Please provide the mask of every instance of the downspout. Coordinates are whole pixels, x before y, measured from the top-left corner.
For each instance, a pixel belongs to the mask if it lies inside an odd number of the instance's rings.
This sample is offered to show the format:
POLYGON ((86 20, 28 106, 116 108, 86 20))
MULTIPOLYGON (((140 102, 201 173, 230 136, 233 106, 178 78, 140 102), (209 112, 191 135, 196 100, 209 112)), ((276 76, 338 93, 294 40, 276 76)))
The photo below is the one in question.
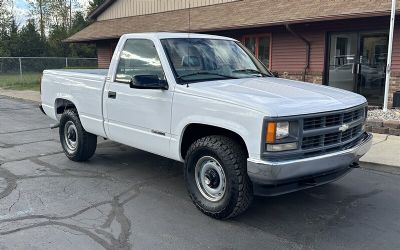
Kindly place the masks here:
POLYGON ((309 41, 299 34, 292 30, 289 24, 285 24, 286 29, 293 35, 296 37, 300 39, 305 43, 306 47, 306 61, 304 67, 302 78, 302 81, 305 81, 306 79, 306 75, 308 67, 309 69, 310 63, 310 52, 311 48, 310 43, 309 41))

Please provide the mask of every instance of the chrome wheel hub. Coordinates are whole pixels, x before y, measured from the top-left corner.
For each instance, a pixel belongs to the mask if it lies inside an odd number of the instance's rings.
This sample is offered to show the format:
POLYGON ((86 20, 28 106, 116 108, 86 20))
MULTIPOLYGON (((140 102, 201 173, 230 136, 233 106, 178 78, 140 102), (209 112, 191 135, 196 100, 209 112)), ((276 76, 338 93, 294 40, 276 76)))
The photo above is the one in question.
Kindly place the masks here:
POLYGON ((71 121, 69 121, 65 124, 64 129, 64 137, 65 143, 69 152, 73 152, 76 150, 78 142, 78 135, 77 130, 75 124, 71 121))
POLYGON ((197 161, 195 168, 195 176, 196 184, 198 188, 201 193, 207 200, 216 202, 222 199, 225 193, 226 189, 226 179, 224 171, 220 163, 214 158, 210 156, 203 156, 197 161))

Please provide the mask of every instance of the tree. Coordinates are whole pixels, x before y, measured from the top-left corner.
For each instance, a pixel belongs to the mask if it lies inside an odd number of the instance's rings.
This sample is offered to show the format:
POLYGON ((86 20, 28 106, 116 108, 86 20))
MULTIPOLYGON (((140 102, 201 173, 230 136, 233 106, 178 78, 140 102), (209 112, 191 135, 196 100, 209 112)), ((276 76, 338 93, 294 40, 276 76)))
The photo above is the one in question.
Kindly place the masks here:
POLYGON ((62 41, 68 37, 68 28, 65 26, 59 25, 55 25, 53 26, 52 26, 48 36, 49 56, 63 57, 69 55, 69 45, 62 41))
POLYGON ((19 48, 18 55, 15 56, 33 57, 40 56, 44 56, 46 51, 46 47, 45 43, 36 29, 34 20, 33 19, 29 19, 27 23, 21 30, 19 34, 19 41, 18 46, 19 48))
POLYGON ((39 25, 40 35, 42 39, 45 39, 45 33, 46 25, 49 21, 51 16, 50 5, 52 0, 28 0, 29 5, 30 3, 31 8, 32 16, 38 16, 38 21, 39 25))
POLYGON ((89 15, 92 12, 104 2, 106 0, 93 0, 89 1, 89 4, 87 12, 89 15))
POLYGON ((0 0, 0 56, 9 56, 10 52, 7 46, 9 39, 9 28, 12 18, 11 12, 9 11, 11 2, 10 0, 0 0))
POLYGON ((20 40, 18 26, 14 18, 13 17, 10 25, 9 36, 9 40, 7 46, 9 50, 10 54, 10 56, 17 56, 21 53, 19 53, 19 48, 20 40))
MULTIPOLYGON (((78 43, 73 43, 69 45, 70 51, 70 56, 75 57, 95 57, 96 55, 96 49, 94 45, 92 44, 85 44, 81 43, 77 44, 78 43)), ((83 13, 78 11, 75 14, 69 34, 70 35, 71 35, 81 30, 86 27, 89 23, 89 21, 85 19, 84 15, 83 13)))

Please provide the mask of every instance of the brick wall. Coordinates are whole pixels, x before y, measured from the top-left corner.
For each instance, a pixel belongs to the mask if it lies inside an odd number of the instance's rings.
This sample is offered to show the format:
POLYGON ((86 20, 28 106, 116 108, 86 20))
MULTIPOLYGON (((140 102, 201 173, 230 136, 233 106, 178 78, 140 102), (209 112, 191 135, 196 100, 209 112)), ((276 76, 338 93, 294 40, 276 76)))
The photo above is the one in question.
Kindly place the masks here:
POLYGON ((115 49, 117 42, 116 40, 108 40, 106 41, 98 41, 100 42, 96 43, 97 51, 98 63, 98 67, 104 69, 109 68, 110 63, 112 58, 113 53, 115 49))
MULTIPOLYGON (((305 81, 308 82, 318 84, 322 84, 323 81, 323 77, 322 72, 307 72, 307 73, 305 77, 305 81)), ((278 71, 279 77, 286 79, 302 81, 303 75, 303 73, 301 72, 289 72, 285 71, 283 72, 279 72, 278 71)))

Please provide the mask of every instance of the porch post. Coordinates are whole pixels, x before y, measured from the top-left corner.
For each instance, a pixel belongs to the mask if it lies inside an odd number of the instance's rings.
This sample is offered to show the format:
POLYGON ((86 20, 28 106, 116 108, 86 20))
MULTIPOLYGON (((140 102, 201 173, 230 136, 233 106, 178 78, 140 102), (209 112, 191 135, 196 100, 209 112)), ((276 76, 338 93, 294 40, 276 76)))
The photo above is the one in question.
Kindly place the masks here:
POLYGON ((396 0, 392 0, 391 16, 390 25, 389 41, 388 48, 387 60, 386 75, 385 87, 384 102, 383 111, 387 112, 388 104, 389 90, 390 80, 391 68, 392 56, 393 36, 394 30, 394 26, 396 7, 396 0))

